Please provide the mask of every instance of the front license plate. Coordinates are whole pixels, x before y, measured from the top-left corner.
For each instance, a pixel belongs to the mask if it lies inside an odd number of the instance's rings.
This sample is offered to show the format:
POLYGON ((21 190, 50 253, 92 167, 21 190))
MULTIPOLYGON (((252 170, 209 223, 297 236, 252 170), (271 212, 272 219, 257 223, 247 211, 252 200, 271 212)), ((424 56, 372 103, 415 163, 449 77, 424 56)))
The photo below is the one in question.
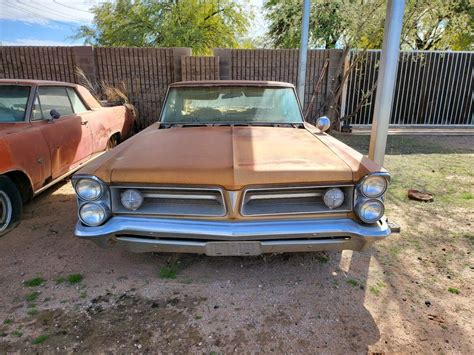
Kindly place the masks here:
POLYGON ((211 256, 240 256, 261 255, 261 246, 260 242, 256 241, 244 241, 242 242, 210 242, 206 243, 206 255, 211 256))

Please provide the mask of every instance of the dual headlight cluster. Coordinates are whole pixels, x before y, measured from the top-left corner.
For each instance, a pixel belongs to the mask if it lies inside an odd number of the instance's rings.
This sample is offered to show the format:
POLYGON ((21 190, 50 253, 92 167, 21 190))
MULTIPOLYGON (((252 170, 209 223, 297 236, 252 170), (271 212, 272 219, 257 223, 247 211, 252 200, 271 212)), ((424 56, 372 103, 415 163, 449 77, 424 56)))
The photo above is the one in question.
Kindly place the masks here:
POLYGON ((355 212, 362 221, 366 223, 374 223, 378 221, 383 217, 385 209, 384 210, 383 196, 387 189, 389 176, 388 174, 379 173, 365 176, 361 181, 356 188, 355 201, 355 212))
MULTIPOLYGON (((374 223, 381 219, 384 214, 384 210, 383 197, 388 185, 389 174, 377 173, 376 174, 368 175, 363 178, 356 187, 356 191, 354 197, 354 208, 355 212, 362 221, 366 223, 374 223)), ((339 207, 343 205, 345 199, 344 192, 339 188, 336 187, 326 190, 323 196, 323 200, 326 206, 331 210, 339 207)))
POLYGON ((98 226, 104 223, 111 215, 110 196, 108 187, 100 180, 94 177, 78 177, 73 179, 73 183, 78 199, 78 212, 80 220, 86 225, 91 226, 98 226))

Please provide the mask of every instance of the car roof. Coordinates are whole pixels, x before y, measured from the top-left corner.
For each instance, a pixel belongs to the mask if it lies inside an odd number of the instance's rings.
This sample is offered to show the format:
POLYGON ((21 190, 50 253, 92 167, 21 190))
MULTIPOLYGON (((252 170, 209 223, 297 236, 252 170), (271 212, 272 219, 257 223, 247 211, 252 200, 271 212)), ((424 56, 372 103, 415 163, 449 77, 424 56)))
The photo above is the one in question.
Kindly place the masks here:
POLYGON ((76 87, 77 85, 73 83, 72 83, 57 81, 39 80, 31 79, 0 79, 0 84, 15 84, 19 85, 40 86, 65 86, 76 87))
POLYGON ((217 86, 243 86, 266 87, 283 87, 294 88, 293 84, 285 82, 267 81, 262 81, 240 80, 202 80, 200 81, 185 81, 172 83, 169 87, 175 88, 176 87, 200 87, 204 86, 208 87, 217 86))

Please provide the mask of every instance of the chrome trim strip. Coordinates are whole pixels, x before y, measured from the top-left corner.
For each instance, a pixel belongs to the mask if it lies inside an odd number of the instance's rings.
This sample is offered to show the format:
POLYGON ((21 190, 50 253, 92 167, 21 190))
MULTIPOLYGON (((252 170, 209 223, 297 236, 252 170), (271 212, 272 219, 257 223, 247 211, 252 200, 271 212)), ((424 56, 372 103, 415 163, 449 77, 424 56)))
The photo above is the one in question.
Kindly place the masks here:
MULTIPOLYGON (((100 156, 106 152, 99 152, 94 155, 89 159, 85 161, 80 163, 77 167, 75 167, 69 171, 57 178, 52 181, 46 185, 34 192, 34 197, 35 197, 42 192, 46 190, 55 184, 59 181, 73 174, 80 169, 86 164, 92 161, 100 156)), ((91 177, 91 175, 74 175, 77 176, 91 177)), ((74 187, 74 191, 77 198, 77 195, 74 187)), ((72 179, 75 179, 73 175, 72 179)), ((100 183, 104 184, 103 182, 100 183)))
POLYGON ((201 200, 213 200, 217 201, 218 200, 215 196, 203 195, 192 195, 176 194, 172 194, 146 193, 142 196, 147 198, 164 199, 180 199, 201 200))
POLYGON ((268 199, 277 199, 292 198, 296 198, 315 197, 322 196, 322 193, 297 193, 293 194, 289 193, 287 194, 278 194, 258 195, 249 197, 249 201, 253 200, 268 199))
MULTIPOLYGON (((263 217, 267 216, 290 215, 303 215, 312 214, 335 213, 344 213, 351 212, 353 208, 354 202, 354 196, 355 186, 352 184, 340 184, 336 185, 296 186, 270 187, 254 188, 247 188, 243 190, 240 210, 240 214, 243 216, 250 217, 254 216, 263 217), (323 211, 304 212, 284 213, 258 214, 245 214, 244 209, 246 198, 248 192, 257 191, 293 190, 310 189, 317 189, 336 188, 340 188, 349 187, 353 189, 351 194, 349 195, 352 200, 350 204, 351 208, 347 209, 330 209, 323 211)), ((289 193, 289 195, 295 196, 298 193, 294 194, 289 193)), ((248 200, 252 200, 251 196, 248 200)))

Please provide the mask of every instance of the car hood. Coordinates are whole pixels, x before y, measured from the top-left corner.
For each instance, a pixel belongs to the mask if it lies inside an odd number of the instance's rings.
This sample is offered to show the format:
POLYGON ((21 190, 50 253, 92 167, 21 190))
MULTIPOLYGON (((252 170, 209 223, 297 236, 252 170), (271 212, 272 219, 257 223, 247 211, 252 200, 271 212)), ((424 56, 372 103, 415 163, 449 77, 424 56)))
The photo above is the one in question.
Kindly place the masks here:
POLYGON ((352 182, 353 178, 352 168, 332 149, 315 134, 304 128, 278 127, 187 127, 160 129, 155 125, 140 134, 125 142, 93 164, 90 168, 83 169, 80 173, 91 173, 109 183, 171 184, 216 185, 232 190, 238 190, 248 185, 275 184, 352 182))

